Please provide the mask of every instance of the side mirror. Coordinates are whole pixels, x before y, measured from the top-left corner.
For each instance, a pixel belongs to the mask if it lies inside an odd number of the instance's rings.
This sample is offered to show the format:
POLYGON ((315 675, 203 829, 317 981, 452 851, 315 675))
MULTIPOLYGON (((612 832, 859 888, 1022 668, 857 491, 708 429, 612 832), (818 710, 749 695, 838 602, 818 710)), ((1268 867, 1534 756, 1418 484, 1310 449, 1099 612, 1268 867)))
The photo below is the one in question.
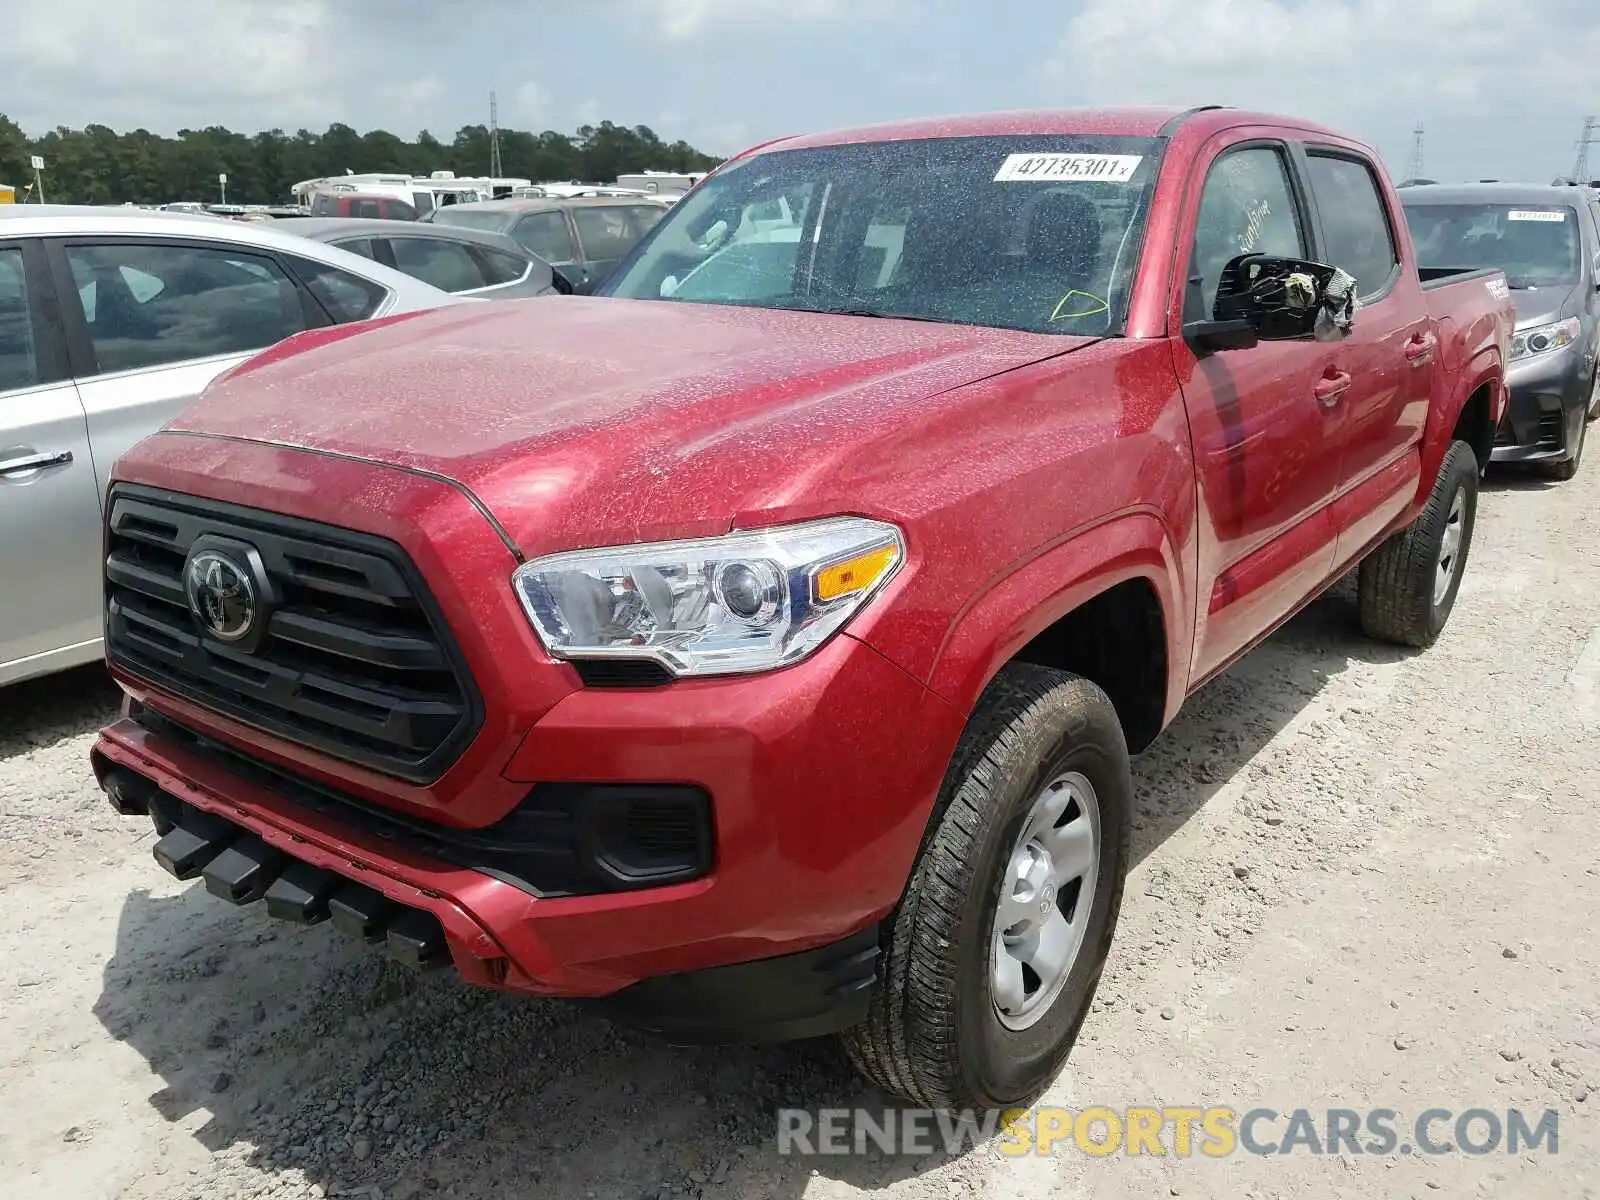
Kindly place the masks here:
POLYGON ((1308 337, 1331 341, 1346 337, 1353 324, 1355 280, 1339 268, 1304 260, 1249 253, 1230 260, 1222 272, 1211 319, 1185 325, 1184 336, 1196 349, 1210 352, 1249 348, 1263 340, 1290 340, 1308 337))
POLYGON ((673 296, 681 282, 675 274, 668 274, 659 284, 658 295, 662 298, 669 298, 673 296))

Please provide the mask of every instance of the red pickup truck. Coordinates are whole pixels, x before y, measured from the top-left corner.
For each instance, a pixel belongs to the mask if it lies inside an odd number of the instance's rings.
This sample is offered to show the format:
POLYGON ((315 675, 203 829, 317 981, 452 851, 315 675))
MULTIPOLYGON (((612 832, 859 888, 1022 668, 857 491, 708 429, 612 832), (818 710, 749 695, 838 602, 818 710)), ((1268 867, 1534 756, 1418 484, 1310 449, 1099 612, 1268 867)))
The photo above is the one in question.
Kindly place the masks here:
POLYGON ((1478 478, 1503 411, 1512 306, 1498 272, 1419 277, 1396 195, 1368 147, 1308 123, 1228 110, 1028 112, 916 122, 769 143, 728 162, 678 204, 596 297, 481 305, 299 335, 237 369, 116 467, 106 523, 107 652, 129 701, 93 750, 93 769, 118 811, 154 819, 159 863, 229 901, 359 936, 418 966, 451 965, 468 982, 532 995, 580 997, 673 1038, 788 1039, 840 1031, 860 1069, 887 1089, 926 1104, 1010 1105, 1037 1094, 1064 1063, 1104 964, 1119 906, 1133 799, 1129 764, 1195 691, 1358 563, 1361 622, 1372 635, 1421 648, 1448 620, 1471 542, 1478 478))

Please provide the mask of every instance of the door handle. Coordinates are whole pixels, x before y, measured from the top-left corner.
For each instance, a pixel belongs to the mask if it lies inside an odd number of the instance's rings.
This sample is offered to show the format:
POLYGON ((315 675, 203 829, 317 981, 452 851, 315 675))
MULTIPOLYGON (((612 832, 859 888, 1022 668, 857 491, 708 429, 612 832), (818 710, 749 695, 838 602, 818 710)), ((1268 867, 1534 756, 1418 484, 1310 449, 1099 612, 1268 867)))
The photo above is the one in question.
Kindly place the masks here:
POLYGON ((1414 368, 1425 366, 1431 362, 1436 348, 1436 338, 1431 334, 1420 334, 1415 336, 1405 345, 1403 353, 1407 363, 1414 368))
POLYGON ((1327 373, 1313 388, 1314 397, 1325 407, 1331 408, 1337 404, 1340 399, 1352 386, 1352 376, 1347 372, 1340 371, 1327 373))
POLYGON ((40 470, 56 466, 70 464, 73 460, 73 453, 69 450, 52 452, 36 453, 6 460, 0 460, 0 477, 40 470))

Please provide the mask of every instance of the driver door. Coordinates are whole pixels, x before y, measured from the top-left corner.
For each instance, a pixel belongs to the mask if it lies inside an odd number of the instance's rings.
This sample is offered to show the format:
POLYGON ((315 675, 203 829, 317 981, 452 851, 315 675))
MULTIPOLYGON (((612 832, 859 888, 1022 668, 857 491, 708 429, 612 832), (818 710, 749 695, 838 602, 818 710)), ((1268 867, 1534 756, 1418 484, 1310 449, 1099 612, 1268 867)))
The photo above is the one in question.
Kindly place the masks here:
MULTIPOLYGON (((1179 338, 1173 344, 1191 430, 1201 509, 1197 627, 1193 676, 1199 680, 1219 671, 1299 606, 1331 574, 1337 537, 1331 509, 1340 482, 1340 409, 1329 398, 1326 378, 1334 352, 1330 345, 1307 339, 1259 342, 1254 348, 1200 354, 1179 338)), ((1183 322, 1210 318, 1223 267, 1238 254, 1257 252, 1306 259, 1316 258, 1303 188, 1285 144, 1275 141, 1250 140, 1219 147, 1186 205, 1186 227, 1192 230, 1183 322)))

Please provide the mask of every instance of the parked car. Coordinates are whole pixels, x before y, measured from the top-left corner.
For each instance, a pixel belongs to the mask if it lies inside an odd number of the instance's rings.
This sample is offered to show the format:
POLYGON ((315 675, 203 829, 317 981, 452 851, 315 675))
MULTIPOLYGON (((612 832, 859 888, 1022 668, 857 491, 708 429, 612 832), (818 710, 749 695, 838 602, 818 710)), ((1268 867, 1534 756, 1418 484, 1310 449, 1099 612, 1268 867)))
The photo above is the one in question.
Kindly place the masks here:
POLYGON ((397 270, 454 295, 487 299, 504 299, 571 293, 571 286, 544 261, 505 235, 442 224, 330 218, 282 219, 275 224, 278 229, 343 249, 397 270))
POLYGON ((1479 184, 1417 186, 1404 192, 1405 211, 1423 271, 1490 266, 1504 269, 1518 315, 1508 375, 1512 398, 1506 418, 1497 431, 1492 457, 1497 462, 1538 464, 1558 479, 1572 479, 1578 472, 1589 421, 1600 415, 1600 193, 1587 187, 1479 184))
POLYGON ((354 218, 417 221, 419 215, 416 207, 404 200, 394 196, 375 193, 370 194, 347 192, 317 192, 311 195, 306 215, 314 217, 354 218))
POLYGON ((430 224, 478 229, 505 234, 553 266, 579 294, 589 294, 604 281, 614 267, 666 213, 669 207, 655 200, 590 197, 567 199, 536 198, 499 200, 437 209, 428 220, 430 224))
POLYGON ((455 303, 452 296, 356 256, 257 225, 166 212, 29 205, 0 209, 0 563, 5 564, 4 604, 0 606, 0 685, 98 659, 102 655, 101 503, 115 457, 193 400, 209 382, 260 348, 307 329, 455 303))
POLYGON ((1134 802, 1129 763, 1192 694, 1358 563, 1361 624, 1375 638, 1426 647, 1449 620, 1472 540, 1479 473, 1502 411, 1513 311, 1498 270, 1419 279, 1397 196, 1368 147, 1317 125, 1232 110, 1095 111, 931 120, 774 142, 728 164, 684 198, 597 297, 424 316, 346 336, 310 333, 263 354, 117 465, 107 525, 108 661, 130 699, 93 751, 94 771, 119 811, 153 817, 158 862, 228 901, 338 928, 419 966, 452 963, 470 982, 526 994, 581 997, 674 1038, 789 1039, 840 1031, 863 1072, 919 1105, 1004 1107, 1027 1102, 1055 1076, 1088 1009, 1116 923, 1134 802), (771 241, 727 294, 661 293, 780 194, 796 209, 805 237, 771 241))

